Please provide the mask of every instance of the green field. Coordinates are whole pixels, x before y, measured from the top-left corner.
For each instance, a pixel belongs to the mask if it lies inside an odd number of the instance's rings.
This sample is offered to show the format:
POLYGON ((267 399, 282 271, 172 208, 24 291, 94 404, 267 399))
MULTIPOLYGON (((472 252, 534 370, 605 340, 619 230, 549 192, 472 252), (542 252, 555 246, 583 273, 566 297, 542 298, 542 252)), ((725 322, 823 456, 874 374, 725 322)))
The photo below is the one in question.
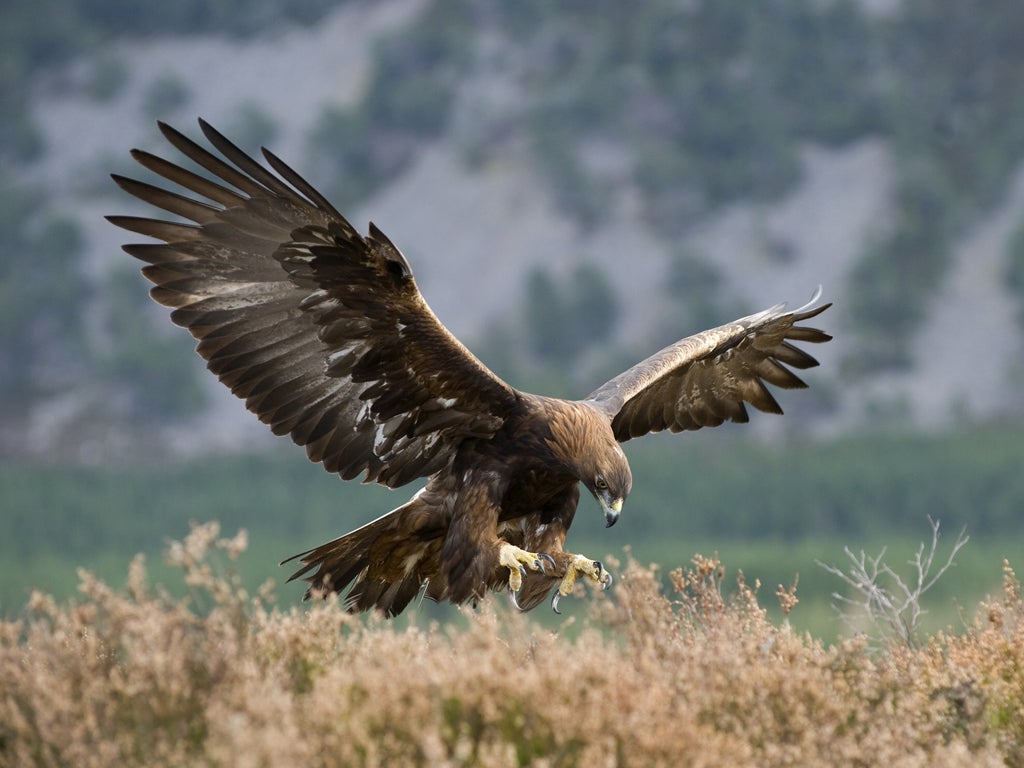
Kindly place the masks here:
MULTIPOLYGON (((845 586, 816 562, 845 566, 844 547, 874 555, 886 548, 885 562, 910 579, 908 560, 929 535, 928 516, 942 523, 939 560, 962 528, 972 539, 923 601, 929 629, 954 625, 1000 583, 1002 558, 1015 562, 1024 545, 1024 441, 1019 433, 1007 431, 923 437, 889 435, 767 445, 709 434, 698 441, 653 440, 629 447, 636 481, 621 522, 613 529, 605 529, 595 504, 584 498, 568 542, 571 549, 599 558, 623 558, 626 547, 640 563, 659 563, 663 573, 687 564, 695 553, 720 555, 730 585, 741 569, 749 582, 761 581, 760 602, 775 613, 774 589, 799 577, 799 605, 789 618, 794 626, 831 639, 845 630, 832 611, 833 593, 845 586)), ((304 461, 301 452, 285 447, 267 454, 126 467, 76 467, 8 465, 0 469, 6 534, 0 544, 0 612, 16 616, 34 588, 62 597, 73 595, 80 566, 114 584, 123 583, 130 559, 144 552, 156 580, 162 579, 161 553, 167 541, 185 536, 192 521, 218 520, 226 536, 243 527, 249 532, 249 549, 236 565, 249 588, 272 579, 283 604, 297 603, 302 588, 283 583, 290 571, 276 564, 285 557, 343 533, 401 503, 411 493, 342 482, 304 461)))

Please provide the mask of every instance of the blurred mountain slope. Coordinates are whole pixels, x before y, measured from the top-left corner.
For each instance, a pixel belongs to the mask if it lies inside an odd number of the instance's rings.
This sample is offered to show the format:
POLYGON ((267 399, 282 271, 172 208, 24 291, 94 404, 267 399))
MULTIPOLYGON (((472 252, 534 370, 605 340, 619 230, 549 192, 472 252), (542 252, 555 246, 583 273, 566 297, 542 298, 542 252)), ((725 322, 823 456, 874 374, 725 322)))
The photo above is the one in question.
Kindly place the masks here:
MULTIPOLYGON (((821 319, 837 339, 822 350, 811 391, 786 399, 787 420, 756 419, 752 431, 769 436, 791 430, 838 431, 896 424, 922 428, 1019 418, 1024 406, 1013 380, 1021 368, 1023 297, 1008 276, 1020 260, 1024 204, 1024 133, 1013 76, 1024 70, 1024 55, 1012 36, 1024 28, 1024 8, 1004 1, 970 14, 952 2, 859 3, 788 0, 749 6, 717 3, 561 4, 392 0, 309 7, 307 19, 288 18, 269 1, 247 25, 225 11, 190 29, 186 20, 123 28, 102 19, 106 3, 52 3, 56 19, 78 12, 85 39, 50 60, 26 57, 25 74, 2 91, 23 129, 0 149, 17 160, 0 180, 6 226, 2 368, 24 374, 4 381, 7 403, 0 417, 0 451, 11 456, 62 453, 93 460, 143 449, 190 453, 268 437, 208 375, 158 309, 141 300, 145 287, 104 214, 140 211, 113 187, 106 174, 133 170, 126 150, 135 146, 166 154, 154 122, 160 118, 192 133, 200 115, 253 151, 264 143, 326 191, 359 227, 372 218, 408 255, 429 303, 456 334, 516 385, 577 396, 665 342, 783 300, 802 303, 820 282, 837 306, 821 319), (545 359, 529 316, 532 292, 543 288, 559 299, 546 331, 572 333, 571 355, 545 359)), ((14 3, 7 20, 30 4, 14 3)))

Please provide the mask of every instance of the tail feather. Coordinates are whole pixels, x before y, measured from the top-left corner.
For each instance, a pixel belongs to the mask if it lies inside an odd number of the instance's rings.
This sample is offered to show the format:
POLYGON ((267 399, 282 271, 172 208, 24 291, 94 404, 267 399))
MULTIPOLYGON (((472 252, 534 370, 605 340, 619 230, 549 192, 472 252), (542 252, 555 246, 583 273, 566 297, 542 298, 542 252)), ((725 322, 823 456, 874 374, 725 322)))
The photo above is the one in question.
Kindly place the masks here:
POLYGON ((315 594, 342 594, 348 589, 343 599, 351 611, 363 611, 376 608, 391 616, 397 616, 419 592, 425 581, 431 581, 431 594, 444 594, 443 581, 439 568, 439 554, 446 526, 439 526, 432 519, 431 508, 415 497, 404 505, 350 533, 283 561, 282 565, 297 559, 303 564, 287 580, 303 579, 309 583, 305 595, 307 599, 315 594))
POLYGON ((369 581, 365 579, 357 583, 345 598, 350 610, 362 612, 376 607, 390 616, 397 616, 421 591, 423 582, 418 578, 407 577, 391 583, 381 580, 369 581))

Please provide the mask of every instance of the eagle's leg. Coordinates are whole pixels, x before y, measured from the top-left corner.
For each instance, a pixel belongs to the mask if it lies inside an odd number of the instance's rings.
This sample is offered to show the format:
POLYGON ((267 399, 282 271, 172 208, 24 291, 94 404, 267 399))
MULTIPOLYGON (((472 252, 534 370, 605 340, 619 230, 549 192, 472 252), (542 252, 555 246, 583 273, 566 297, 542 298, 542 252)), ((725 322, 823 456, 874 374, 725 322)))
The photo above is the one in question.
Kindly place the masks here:
POLYGON ((602 590, 606 589, 612 584, 612 575, 605 570, 601 562, 597 560, 593 560, 582 555, 570 555, 565 574, 553 595, 551 604, 554 611, 559 614, 558 605, 561 597, 571 594, 577 579, 582 576, 590 578, 601 585, 602 590))
POLYGON ((554 562, 549 555, 530 552, 506 542, 501 545, 499 551, 499 565, 508 568, 510 572, 508 582, 510 591, 514 594, 522 588, 522 580, 527 568, 533 571, 545 571, 545 560, 553 566, 554 562))

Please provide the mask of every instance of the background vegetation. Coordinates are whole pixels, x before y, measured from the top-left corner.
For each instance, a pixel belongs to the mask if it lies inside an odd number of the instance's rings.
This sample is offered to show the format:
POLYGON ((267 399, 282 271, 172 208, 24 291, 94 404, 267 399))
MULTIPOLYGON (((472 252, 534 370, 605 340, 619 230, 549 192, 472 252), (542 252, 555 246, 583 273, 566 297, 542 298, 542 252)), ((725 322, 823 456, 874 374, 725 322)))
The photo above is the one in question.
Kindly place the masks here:
MULTIPOLYGON (((403 172, 423 145, 447 133, 463 146, 467 162, 480 164, 512 142, 527 143, 564 213, 586 226, 601 217, 613 189, 627 185, 638 192, 652 232, 669 243, 701 216, 740 199, 768 199, 788 190, 799 180, 798 151, 803 145, 840 146, 869 136, 883 139, 893 154, 896 183, 893 220, 867 245, 852 273, 848 315, 856 339, 846 347, 845 373, 855 376, 908 365, 908 345, 946 273, 952 243, 999 198, 1024 155, 1024 99, 1019 88, 1024 12, 1014 0, 991 0, 979 14, 952 0, 906 0, 885 14, 871 14, 855 0, 786 0, 754 4, 653 0, 627 9, 616 3, 457 2, 427 2, 414 22, 379 41, 364 93, 353 106, 328 106, 314 122, 307 139, 313 179, 346 210, 403 172), (472 120, 458 112, 475 108, 456 99, 460 89, 494 69, 512 74, 522 90, 514 107, 480 108, 472 120), (595 147, 617 147, 621 157, 613 173, 595 161, 595 147)), ((95 297, 126 305, 122 292, 139 290, 123 280, 61 268, 63 301, 39 301, 37 285, 53 291, 54 259, 74 255, 80 236, 72 223, 45 209, 45 191, 26 188, 15 172, 0 175, 5 262, 0 274, 5 316, 0 361, 26 359, 4 406, 14 415, 38 404, 54 375, 41 348, 67 347, 60 357, 65 377, 106 387, 116 377, 128 402, 139 403, 153 375, 168 376, 189 391, 186 355, 148 355, 138 346, 112 357, 103 348, 116 343, 84 319, 95 297)), ((68 62, 85 60, 89 90, 97 100, 111 99, 125 81, 125 65, 111 54, 112 41, 181 34, 260 35, 290 24, 313 24, 337 4, 327 0, 191 3, 136 7, 121 0, 49 0, 7 3, 0 10, 0 107, 9 118, 0 129, 0 155, 16 170, 47 151, 27 107, 30 89, 43 78, 59 81, 68 62)), ((528 275, 523 319, 477 339, 500 354, 512 339, 535 353, 509 363, 527 372, 539 362, 560 379, 587 364, 588 343, 578 344, 579 326, 595 327, 611 316, 587 310, 587 296, 578 297, 582 322, 548 324, 538 344, 530 308, 544 305, 546 282, 528 275), (567 352, 553 357, 546 346, 567 352)), ((689 286, 670 278, 665 289, 684 296, 698 318, 730 317, 729 297, 708 292, 716 267, 693 253, 671 255, 670 273, 685 263, 689 286)), ((186 85, 169 76, 152 83, 143 109, 151 116, 165 115, 188 97, 186 85)), ((239 116, 239 138, 250 147, 275 136, 274 118, 248 105, 239 116)), ((193 403, 191 396, 153 401, 157 419, 176 415, 193 403)), ((1018 269, 1013 256, 1005 278, 1020 295, 1018 269)), ((140 415, 131 407, 108 414, 125 422, 140 415)))

